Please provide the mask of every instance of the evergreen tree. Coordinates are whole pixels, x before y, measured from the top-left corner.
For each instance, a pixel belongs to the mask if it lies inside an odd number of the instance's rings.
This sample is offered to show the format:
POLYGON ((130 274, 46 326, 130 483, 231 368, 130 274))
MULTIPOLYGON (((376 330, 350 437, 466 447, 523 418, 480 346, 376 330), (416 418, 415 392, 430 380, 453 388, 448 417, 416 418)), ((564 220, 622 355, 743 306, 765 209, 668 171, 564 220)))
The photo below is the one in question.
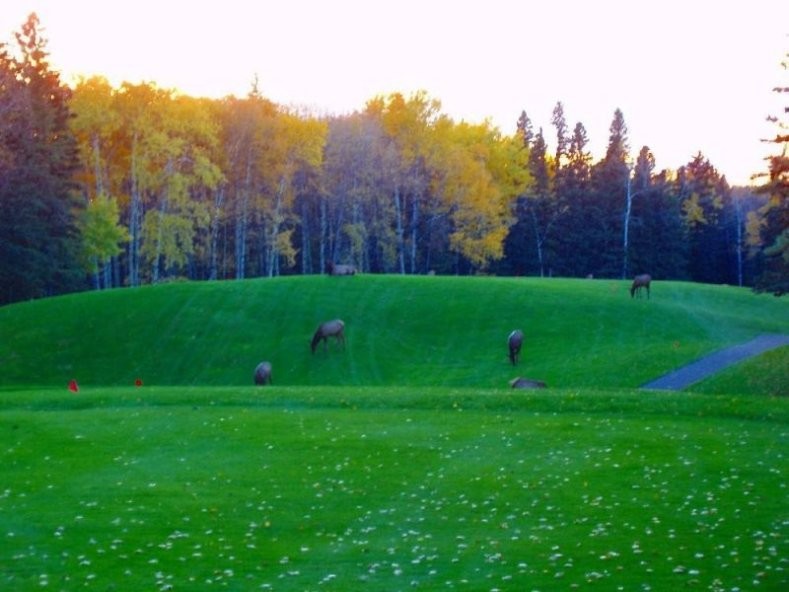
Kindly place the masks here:
POLYGON ((39 19, 32 13, 15 37, 18 48, 16 56, 4 45, 0 47, 0 141, 0 256, 0 303, 61 293, 85 287, 85 278, 77 259, 78 234, 75 215, 79 204, 74 195, 73 175, 78 165, 77 143, 69 128, 70 113, 68 103, 70 92, 60 81, 59 74, 50 69, 45 41, 39 34, 39 19))
MULTIPOLYGON (((768 202, 759 212, 760 216, 757 220, 759 241, 764 247, 762 251, 763 261, 763 270, 756 282, 755 288, 759 291, 767 291, 779 296, 789 292, 789 122, 787 118, 789 106, 785 106, 783 116, 769 118, 779 127, 776 136, 770 142, 776 145, 777 153, 768 159, 768 179, 760 188, 760 192, 769 196, 768 202)), ((789 93, 789 86, 777 86, 774 91, 780 93, 789 93)), ((789 61, 783 61, 782 66, 785 72, 789 67, 789 61)))
POLYGON ((654 279, 687 279, 687 236, 681 210, 681 206, 668 172, 664 171, 656 175, 650 175, 648 181, 643 175, 646 171, 637 164, 634 173, 634 194, 630 232, 629 255, 629 268, 631 276, 640 273, 650 273, 654 279))
MULTIPOLYGON (((533 252, 533 240, 531 226, 528 221, 527 198, 524 194, 516 199, 514 211, 515 219, 505 239, 504 250, 505 255, 496 267, 498 273, 506 275, 515 275, 520 276, 536 272, 530 262, 533 252)), ((524 109, 516 122, 516 134, 525 149, 529 150, 530 160, 535 158, 535 152, 541 152, 544 158, 545 148, 541 129, 538 140, 533 131, 532 122, 524 109)))
POLYGON ((759 187, 749 186, 732 187, 732 196, 735 224, 735 254, 739 286, 756 286, 757 280, 763 271, 763 258, 759 255, 761 248, 761 239, 758 235, 761 229, 759 212, 769 201, 768 196, 759 192, 759 187), (752 234, 754 230, 756 234, 752 234))
POLYGON ((552 200, 549 169, 546 154, 547 147, 543 135, 542 129, 540 129, 529 157, 529 170, 533 180, 526 203, 527 214, 538 263, 539 275, 543 278, 549 271, 547 267, 546 256, 544 249, 546 238, 555 219, 552 200))
POLYGON ((564 215, 557 221, 558 226, 551 242, 553 250, 557 253, 555 273, 564 276, 587 276, 592 268, 589 256, 590 251, 586 235, 587 221, 586 216, 592 205, 590 187, 590 181, 592 157, 588 150, 588 138, 586 130, 582 123, 577 122, 570 140, 567 165, 557 171, 560 178, 555 184, 557 188, 557 200, 561 207, 564 215))
POLYGON ((630 175, 628 170, 626 198, 626 205, 624 217, 623 244, 623 264, 622 279, 626 279, 629 275, 629 261, 631 256, 630 249, 630 236, 629 232, 631 220, 633 201, 638 195, 647 192, 650 188, 652 172, 655 167, 655 161, 654 157, 647 146, 643 146, 639 154, 634 171, 635 181, 630 175))
POLYGON ((734 254, 729 244, 732 237, 726 230, 726 212, 732 208, 731 191, 725 179, 702 154, 698 153, 686 166, 679 168, 677 179, 678 191, 685 223, 688 231, 688 270, 691 280, 708 283, 736 283, 736 265, 734 261, 734 254))
POLYGON ((563 103, 559 100, 554 108, 552 116, 552 123, 556 130, 557 142, 555 156, 555 166, 557 170, 563 166, 563 161, 567 154, 569 139, 567 133, 568 129, 564 113, 563 103))
POLYGON ((544 276, 550 273, 549 258, 546 252, 546 242, 557 217, 556 205, 551 189, 551 177, 547 157, 547 147, 541 127, 531 145, 528 160, 528 169, 531 181, 525 193, 517 199, 515 211, 517 220, 510 230, 506 250, 508 257, 514 258, 512 263, 517 275, 534 273, 544 276))
POLYGON ((589 257, 591 264, 589 272, 605 277, 617 277, 621 275, 623 222, 626 199, 627 180, 629 175, 627 129, 621 110, 616 109, 610 128, 609 141, 605 156, 592 170, 592 201, 587 217, 587 230, 589 257))
POLYGON ((529 148, 534 138, 532 123, 525 111, 522 111, 516 125, 517 134, 522 140, 524 147, 529 148))

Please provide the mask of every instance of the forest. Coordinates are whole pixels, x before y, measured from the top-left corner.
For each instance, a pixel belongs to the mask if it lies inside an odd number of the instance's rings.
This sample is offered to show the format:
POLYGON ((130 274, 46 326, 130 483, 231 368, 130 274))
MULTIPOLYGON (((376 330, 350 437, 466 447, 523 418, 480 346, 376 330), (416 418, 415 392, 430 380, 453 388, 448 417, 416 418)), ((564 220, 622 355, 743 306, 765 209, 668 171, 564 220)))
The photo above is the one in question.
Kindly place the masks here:
POLYGON ((733 187, 701 152, 677 170, 658 170, 648 145, 631 153, 624 113, 613 108, 606 155, 595 162, 583 123, 568 124, 559 100, 547 131, 531 122, 526 111, 513 115, 517 131, 510 137, 489 123, 455 122, 427 92, 372 97, 360 111, 342 115, 318 116, 277 105, 263 96, 256 79, 245 97, 194 98, 147 83, 125 83, 116 88, 99 76, 81 80, 69 88, 53 68, 34 13, 15 35, 16 45, 0 44, 0 304, 82 290, 103 289, 185 279, 212 280, 324 273, 329 263, 352 264, 363 273, 458 274, 624 278, 647 271, 655 278, 749 286, 779 294, 787 291, 789 255, 788 173, 785 120, 776 116, 775 156, 768 159, 756 187, 733 187))

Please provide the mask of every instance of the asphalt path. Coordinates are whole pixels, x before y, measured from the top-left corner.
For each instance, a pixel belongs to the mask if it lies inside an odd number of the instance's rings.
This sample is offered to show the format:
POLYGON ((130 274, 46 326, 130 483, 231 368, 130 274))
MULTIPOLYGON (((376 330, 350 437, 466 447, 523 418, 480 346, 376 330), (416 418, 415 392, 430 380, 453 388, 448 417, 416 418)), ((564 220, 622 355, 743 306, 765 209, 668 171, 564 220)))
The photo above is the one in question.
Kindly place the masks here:
POLYGON ((763 334, 748 342, 738 345, 729 347, 709 355, 641 386, 642 389, 666 390, 682 390, 695 383, 705 379, 724 369, 741 361, 779 347, 789 345, 789 335, 777 334, 763 334))

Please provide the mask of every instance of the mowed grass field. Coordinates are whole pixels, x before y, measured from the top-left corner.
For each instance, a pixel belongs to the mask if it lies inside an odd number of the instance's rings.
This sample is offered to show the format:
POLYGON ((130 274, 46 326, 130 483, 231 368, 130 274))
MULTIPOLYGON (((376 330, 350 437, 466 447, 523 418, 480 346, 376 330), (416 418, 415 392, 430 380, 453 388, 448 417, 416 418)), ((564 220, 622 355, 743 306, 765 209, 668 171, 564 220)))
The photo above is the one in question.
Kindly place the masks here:
POLYGON ((0 308, 0 386, 61 386, 75 378, 81 386, 131 386, 137 378, 147 385, 216 386, 251 384, 254 367, 264 358, 273 364, 275 385, 428 386, 504 388, 515 373, 543 380, 553 387, 636 387, 704 354, 767 332, 789 333, 789 301, 756 294, 744 289, 665 282, 654 283, 652 300, 629 298, 628 282, 592 280, 373 276, 335 277, 313 276, 232 282, 174 284, 82 294, 0 308), (346 322, 347 348, 340 356, 334 345, 311 356, 308 343, 319 322, 339 317, 346 322), (517 327, 527 335, 519 368, 513 369, 507 362, 506 336, 517 327))
POLYGON ((789 333, 787 301, 738 289, 657 282, 650 300, 630 300, 626 282, 481 278, 414 278, 360 276, 349 278, 305 277, 206 284, 177 284, 65 297, 0 307, 0 589, 17 590, 668 590, 785 590, 789 582, 787 465, 787 348, 775 350, 679 393, 641 391, 637 386, 705 353, 767 333, 789 333), (310 354, 309 339, 318 322, 336 317, 347 321, 348 344, 310 354), (521 327, 528 338, 517 368, 507 361, 506 335, 521 327), (265 358, 275 366, 273 387, 252 387, 253 366, 265 358), (512 391, 506 382, 517 374, 547 381, 548 390, 512 391), (66 390, 70 379, 80 382, 78 394, 66 390))

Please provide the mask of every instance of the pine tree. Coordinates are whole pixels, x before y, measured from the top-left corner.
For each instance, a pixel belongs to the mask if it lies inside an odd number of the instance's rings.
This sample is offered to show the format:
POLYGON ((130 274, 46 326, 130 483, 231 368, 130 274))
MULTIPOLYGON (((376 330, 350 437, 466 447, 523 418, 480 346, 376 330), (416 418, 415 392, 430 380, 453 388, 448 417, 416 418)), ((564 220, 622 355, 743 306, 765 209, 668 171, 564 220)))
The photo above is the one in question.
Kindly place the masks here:
POLYGON ((732 210, 731 191, 725 179, 702 153, 698 153, 689 163, 678 171, 677 179, 678 193, 688 235, 688 269, 691 280, 708 283, 736 283, 736 265, 733 251, 729 248, 731 237, 728 236, 726 225, 726 213, 732 210))
POLYGON ((590 259, 589 242, 587 238, 587 212, 592 211, 593 203, 590 188, 590 181, 592 157, 588 150, 588 138, 586 130, 582 123, 577 122, 570 140, 567 165, 558 170, 559 178, 556 183, 557 200, 563 212, 563 216, 557 221, 557 228, 551 241, 552 249, 557 253, 555 273, 564 276, 587 276, 593 268, 590 259))
POLYGON ((521 113, 516 125, 517 134, 522 140, 524 147, 529 148, 531 145, 534 138, 532 123, 524 109, 521 113))
POLYGON ((550 246, 557 222, 567 209, 557 200, 552 185, 552 176, 542 127, 529 146, 527 165, 530 180, 528 188, 517 200, 515 209, 516 223, 511 227, 507 240, 507 255, 514 272, 519 274, 534 273, 543 276, 552 274, 553 257, 550 246))
MULTIPOLYGON (((768 203, 759 211, 760 217, 758 224, 761 243, 764 247, 762 251, 763 260, 763 271, 756 281, 755 290, 770 292, 778 296, 789 292, 789 122, 787 118, 789 106, 785 106, 783 116, 769 118, 779 127, 775 138, 768 141, 776 145, 777 153, 768 159, 768 180, 759 188, 760 192, 769 196, 768 203)), ((777 86, 774 91, 780 93, 789 93, 789 86, 777 86)), ((782 65, 785 72, 789 68, 789 61, 785 60, 782 65)))
POLYGON ((556 129, 557 141, 555 156, 555 166, 557 170, 563 166, 563 162, 567 154, 569 139, 567 134, 568 129, 564 113, 563 103, 560 100, 555 106, 552 115, 552 123, 556 129))
POLYGON ((592 262, 590 272, 606 277, 616 277, 621 275, 622 261, 622 251, 623 215, 626 205, 626 193, 629 170, 627 161, 629 149, 627 137, 627 127, 621 110, 616 109, 610 128, 609 141, 605 157, 592 170, 592 206, 587 214, 588 224, 589 255, 592 262))
POLYGON ((75 215, 80 203, 75 199, 73 179, 78 163, 77 143, 69 128, 70 111, 68 105, 70 91, 61 82, 58 74, 50 69, 45 40, 38 34, 39 19, 32 13, 15 37, 19 48, 15 57, 6 46, 0 47, 0 113, 4 114, 0 122, 0 240, 0 303, 57 294, 85 287, 85 277, 77 261, 78 234, 75 215))
POLYGON ((654 279, 687 279, 687 236, 681 213, 680 203, 670 179, 670 174, 666 171, 654 174, 655 161, 651 152, 645 146, 640 154, 633 172, 632 189, 632 213, 630 223, 630 237, 627 255, 629 276, 641 273, 650 273, 654 279))

